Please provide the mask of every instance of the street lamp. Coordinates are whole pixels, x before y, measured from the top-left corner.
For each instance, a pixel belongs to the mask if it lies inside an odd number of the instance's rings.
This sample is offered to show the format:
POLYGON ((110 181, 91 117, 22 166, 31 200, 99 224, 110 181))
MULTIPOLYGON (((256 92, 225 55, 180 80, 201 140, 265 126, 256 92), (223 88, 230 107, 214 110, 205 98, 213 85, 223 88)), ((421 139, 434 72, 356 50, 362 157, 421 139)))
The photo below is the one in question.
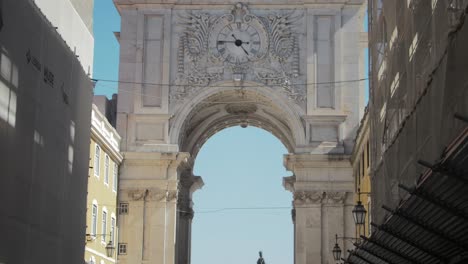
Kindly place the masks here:
MULTIPOLYGON (((113 241, 111 239, 106 245, 105 250, 106 248, 106 253, 107 257, 113 257, 115 248, 113 245, 113 241)), ((86 239, 88 242, 93 241, 94 241, 97 236, 109 236, 109 234, 86 234, 86 239)))
POLYGON ((366 210, 362 204, 360 197, 361 193, 359 188, 358 191, 358 198, 359 198, 357 203, 354 207, 352 211, 354 220, 356 225, 364 225, 367 211, 366 210))
POLYGON ((338 237, 337 233, 336 235, 335 233, 335 240, 336 238, 335 245, 332 250, 333 257, 335 261, 339 261, 343 259, 341 257, 342 251, 338 244, 338 239, 342 239, 343 241, 347 241, 353 243, 354 245, 358 245, 355 243, 358 243, 358 239, 357 238, 349 237, 338 237))
POLYGON ((366 210, 362 204, 363 203, 359 200, 355 206, 354 207, 352 211, 354 219, 356 225, 364 225, 365 223, 365 219, 367 211, 366 210))
POLYGON ((106 250, 107 257, 113 257, 115 248, 113 245, 113 243, 114 242, 110 241, 109 242, 106 246, 105 248, 106 250))
POLYGON ((342 251, 337 242, 338 241, 338 237, 336 233, 335 238, 336 236, 336 242, 334 247, 332 251, 334 259, 334 260, 339 261, 340 261, 341 257, 341 253, 342 251))

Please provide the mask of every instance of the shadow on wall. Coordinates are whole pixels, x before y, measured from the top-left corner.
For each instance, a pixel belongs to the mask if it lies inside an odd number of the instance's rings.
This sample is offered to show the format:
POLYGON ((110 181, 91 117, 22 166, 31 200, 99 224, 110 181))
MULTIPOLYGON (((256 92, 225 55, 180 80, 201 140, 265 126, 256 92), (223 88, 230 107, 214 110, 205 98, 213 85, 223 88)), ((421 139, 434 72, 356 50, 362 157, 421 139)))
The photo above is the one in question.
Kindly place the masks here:
POLYGON ((3 0, 0 0, 0 31, 2 30, 3 26, 3 0))
POLYGON ((4 22, 0 30, 0 200, 6 201, 0 212, 0 233, 8 239, 0 240, 0 263, 83 263, 86 219, 86 194, 88 174, 92 84, 73 53, 51 25, 31 1, 0 1, 0 21, 4 22))

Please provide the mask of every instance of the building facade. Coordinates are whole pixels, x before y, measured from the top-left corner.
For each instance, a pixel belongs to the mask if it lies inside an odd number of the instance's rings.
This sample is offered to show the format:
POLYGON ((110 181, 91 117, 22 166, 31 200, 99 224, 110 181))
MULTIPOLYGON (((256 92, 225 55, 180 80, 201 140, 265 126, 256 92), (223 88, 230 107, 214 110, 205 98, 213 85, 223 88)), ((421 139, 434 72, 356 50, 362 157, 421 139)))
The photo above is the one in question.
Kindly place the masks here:
POLYGON ((47 18, 53 27, 63 39, 68 47, 70 48, 77 57, 86 73, 90 76, 92 76, 93 70, 94 48, 93 23, 93 16, 94 0, 35 0, 33 1, 41 11, 47 18))
MULTIPOLYGON (((0 1, 0 168, 2 172, 0 179, 0 197, 6 204, 0 212, 0 232, 5 237, 0 242, 0 263, 64 263, 83 264, 86 222, 86 193, 90 136, 92 91, 93 85, 73 50, 65 42, 63 35, 59 34, 51 23, 49 14, 42 13, 33 1, 0 1)), ((73 35, 75 31, 69 31, 68 35, 73 35)), ((58 5, 63 1, 54 1, 58 5)))
POLYGON ((371 179, 371 170, 370 135, 370 129, 368 109, 367 107, 360 124, 357 134, 353 151, 351 157, 351 161, 353 169, 354 187, 355 196, 354 199, 356 205, 360 200, 367 212, 364 226, 356 226, 356 233, 355 237, 359 238, 360 235, 369 236, 371 228, 370 225, 372 212, 371 211, 372 206, 371 179))
MULTIPOLYGON (((465 23, 461 20, 468 1, 403 1, 399 2, 379 0, 371 1, 369 26, 371 71, 370 116, 372 135, 371 147, 373 155, 373 189, 375 193, 375 209, 385 205, 392 207, 396 205, 404 192, 398 186, 399 182, 411 187, 424 168, 416 161, 421 160, 432 162, 438 160, 445 147, 459 134, 465 125, 454 117, 454 113, 467 114, 466 86, 464 87, 466 76, 462 73, 467 67, 466 63, 453 58, 457 52, 465 54, 456 47, 465 43, 463 38, 453 39, 455 34, 462 35, 465 23)), ((381 221, 386 213, 378 209, 374 214, 375 221, 381 221)))
POLYGON ((354 200, 354 190, 351 167, 349 161, 357 128, 364 111, 364 49, 367 40, 363 24, 366 7, 364 1, 275 1, 261 0, 238 3, 214 0, 202 1, 114 0, 122 19, 120 41, 119 96, 117 111, 117 129, 122 138, 123 163, 121 167, 119 201, 128 209, 119 222, 120 232, 119 263, 190 263, 190 244, 191 222, 194 215, 192 193, 203 185, 201 177, 193 175, 193 167, 197 154, 204 142, 219 130, 233 126, 255 126, 269 131, 281 140, 288 150, 283 163, 295 175, 284 179, 284 187, 293 193, 295 255, 295 264, 331 262, 335 233, 354 236, 354 225, 351 212, 354 200))
POLYGON ((466 172, 468 168, 468 102, 466 48, 468 44, 468 24, 466 20, 468 1, 462 0, 442 1, 438 0, 426 1, 409 0, 405 1, 371 0, 369 4, 369 40, 371 80, 369 117, 371 142, 372 232, 350 255, 347 261, 351 263, 468 263, 467 250, 468 233, 463 231, 468 227, 468 211, 466 207, 468 201, 466 172))
POLYGON ((116 263, 116 256, 107 256, 106 247, 109 243, 115 248, 118 240, 118 229, 117 225, 118 215, 117 203, 118 181, 118 171, 122 158, 120 151, 120 137, 116 131, 110 124, 105 116, 99 110, 97 106, 93 104, 91 115, 91 131, 90 152, 89 156, 90 164, 90 168, 88 177, 87 210, 86 221, 87 225, 86 232, 86 242, 84 258, 87 263, 98 264, 116 263))

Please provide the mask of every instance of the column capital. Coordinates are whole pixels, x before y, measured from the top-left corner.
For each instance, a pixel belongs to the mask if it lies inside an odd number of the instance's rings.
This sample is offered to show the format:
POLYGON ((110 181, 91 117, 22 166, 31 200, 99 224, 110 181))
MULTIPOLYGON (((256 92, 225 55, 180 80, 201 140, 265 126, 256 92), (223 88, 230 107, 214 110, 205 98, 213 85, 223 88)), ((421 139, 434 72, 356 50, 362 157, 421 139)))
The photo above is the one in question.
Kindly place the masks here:
POLYGON ((322 203, 333 204, 343 204, 345 200, 347 192, 345 191, 335 191, 313 190, 298 190, 293 192, 293 200, 294 198, 293 205, 298 206, 306 204, 318 204, 322 203))
POLYGON ((347 192, 343 191, 327 191, 326 194, 326 202, 329 204, 344 204, 346 197, 347 192))
POLYGON ((178 195, 177 202, 181 217, 193 219, 194 212, 192 208, 193 203, 192 202, 192 195, 196 190, 201 189, 204 184, 203 179, 199 176, 194 176, 190 170, 185 170, 180 176, 178 184, 178 195))
POLYGON ((167 190, 159 188, 131 188, 127 189, 121 190, 127 196, 128 200, 133 201, 148 200, 160 202, 174 202, 177 197, 177 191, 175 190, 167 190))
POLYGON ((294 206, 298 206, 308 204, 318 204, 322 203, 323 197, 324 199, 325 192, 321 191, 303 190, 298 190, 300 191, 295 191, 293 195, 294 201, 294 206))

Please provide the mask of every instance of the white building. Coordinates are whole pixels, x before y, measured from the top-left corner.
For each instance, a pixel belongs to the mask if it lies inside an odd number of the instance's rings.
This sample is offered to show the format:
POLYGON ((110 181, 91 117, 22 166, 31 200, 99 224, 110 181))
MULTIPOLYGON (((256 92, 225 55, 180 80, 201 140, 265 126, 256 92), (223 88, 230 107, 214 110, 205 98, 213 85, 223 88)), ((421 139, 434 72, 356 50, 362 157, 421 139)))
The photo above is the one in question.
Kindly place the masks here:
POLYGON ((77 56, 82 65, 85 72, 91 76, 93 72, 94 42, 93 31, 93 14, 94 0, 34 0, 33 2, 38 6, 41 11, 47 18, 70 48, 77 56))

